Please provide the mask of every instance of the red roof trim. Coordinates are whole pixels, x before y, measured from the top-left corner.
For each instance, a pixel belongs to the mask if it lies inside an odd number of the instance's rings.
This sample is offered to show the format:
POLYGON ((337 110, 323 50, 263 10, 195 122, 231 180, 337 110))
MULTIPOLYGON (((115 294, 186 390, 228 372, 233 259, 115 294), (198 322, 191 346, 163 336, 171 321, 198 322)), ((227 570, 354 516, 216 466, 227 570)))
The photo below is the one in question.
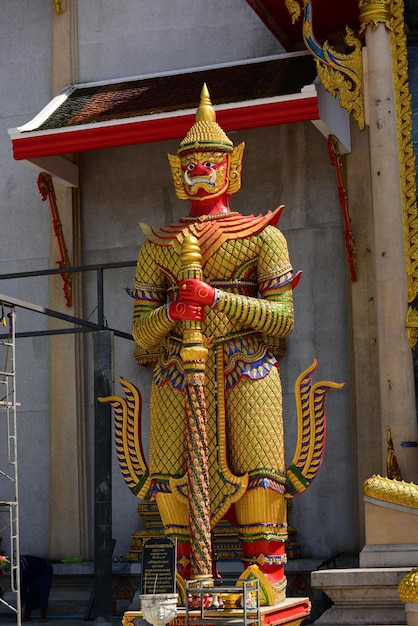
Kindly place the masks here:
MULTIPOLYGON (((87 127, 78 126, 62 131, 36 131, 29 133, 22 132, 19 136, 12 136, 13 156, 17 160, 101 149, 184 137, 195 120, 194 112, 190 114, 150 118, 143 120, 109 123, 87 127)), ((295 98, 256 105, 245 105, 217 110, 217 121, 226 132, 266 126, 319 119, 318 100, 316 94, 304 97, 299 95, 295 98)))

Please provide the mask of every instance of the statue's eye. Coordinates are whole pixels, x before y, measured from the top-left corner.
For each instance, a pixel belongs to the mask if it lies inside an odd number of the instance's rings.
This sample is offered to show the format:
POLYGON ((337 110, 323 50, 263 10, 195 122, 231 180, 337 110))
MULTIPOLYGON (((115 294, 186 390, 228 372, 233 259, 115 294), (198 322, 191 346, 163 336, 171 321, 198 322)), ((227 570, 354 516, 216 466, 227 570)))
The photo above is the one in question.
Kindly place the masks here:
POLYGON ((209 168, 213 167, 214 163, 209 161, 205 161, 207 162, 204 162, 204 166, 207 168, 209 168))
POLYGON ((192 171, 195 167, 195 164, 191 163, 187 165, 187 167, 188 171, 192 171))

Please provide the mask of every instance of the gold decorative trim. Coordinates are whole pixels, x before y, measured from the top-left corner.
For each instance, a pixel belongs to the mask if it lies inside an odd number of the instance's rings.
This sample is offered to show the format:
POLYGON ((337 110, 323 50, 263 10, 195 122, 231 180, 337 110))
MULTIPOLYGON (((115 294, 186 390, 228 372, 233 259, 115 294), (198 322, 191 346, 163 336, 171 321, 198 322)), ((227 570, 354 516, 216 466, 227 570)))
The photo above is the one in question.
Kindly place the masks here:
POLYGON ((360 14, 360 22, 361 26, 360 31, 361 32, 368 26, 375 30, 380 23, 384 23, 387 28, 392 29, 392 19, 391 0, 376 0, 372 1, 366 0, 360 0, 359 4, 360 14))
POLYGON ((363 70, 362 47, 361 43, 352 30, 347 27, 345 39, 347 46, 354 49, 348 54, 344 54, 331 47, 327 41, 321 46, 315 37, 312 27, 312 11, 311 2, 304 2, 304 15, 303 34, 305 45, 315 58, 319 78, 324 88, 334 97, 339 96, 339 104, 351 114, 357 122, 361 131, 365 126, 365 112, 363 90, 363 70))
POLYGON ((406 321, 406 326, 408 338, 409 343, 411 350, 414 350, 416 346, 418 337, 418 311, 415 307, 409 306, 406 321))
POLYGON ((390 479, 395 479, 402 482, 402 477, 400 469, 398 465, 397 458, 395 454, 393 441, 390 426, 388 426, 387 429, 387 477, 390 479))
POLYGON ((404 0, 392 0, 391 5, 393 18, 390 39, 392 58, 394 91, 396 100, 398 144, 400 173, 401 192, 402 196, 405 257, 407 276, 408 302, 412 303, 418 295, 418 223, 417 212, 416 161, 412 139, 412 101, 409 88, 408 73, 407 42, 405 31, 404 14, 404 0))
MULTIPOLYGON (((287 9, 291 16, 292 22, 293 23, 295 23, 300 16, 301 14, 301 8, 300 3, 296 0, 285 0, 285 5, 287 9)), ((309 0, 303 0, 303 8, 307 5, 309 0)))
POLYGON ((246 568, 243 573, 238 577, 237 586, 242 585, 242 581, 258 579, 260 587, 260 606, 273 606, 285 599, 285 588, 276 588, 269 580, 265 574, 261 571, 257 565, 253 564, 246 568))
POLYGON ((54 2, 55 10, 57 15, 61 13, 62 11, 62 4, 61 0, 53 0, 54 2))
MULTIPOLYGON (((359 4, 360 10, 360 20, 363 30, 368 25, 374 29, 382 22, 389 29, 392 60, 392 74, 397 114, 398 153, 403 213, 404 247, 407 278, 408 302, 412 303, 418 295, 418 224, 417 213, 415 156, 412 139, 412 105, 408 79, 407 41, 405 32, 404 13, 404 0, 376 0, 372 2, 361 0, 359 4)), ((410 308, 406 322, 411 348, 415 347, 416 341, 416 315, 410 308)))
POLYGON ((413 483, 408 483, 383 477, 379 475, 374 475, 363 483, 363 494, 372 498, 394 504, 411 508, 418 509, 418 486, 413 483))

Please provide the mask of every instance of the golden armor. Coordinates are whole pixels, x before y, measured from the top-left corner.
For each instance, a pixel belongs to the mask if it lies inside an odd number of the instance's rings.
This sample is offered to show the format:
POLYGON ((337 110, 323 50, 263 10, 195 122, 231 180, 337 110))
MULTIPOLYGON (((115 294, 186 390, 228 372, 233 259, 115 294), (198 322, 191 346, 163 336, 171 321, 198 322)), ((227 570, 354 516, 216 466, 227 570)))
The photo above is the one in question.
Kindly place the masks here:
POLYGON ((121 380, 127 400, 115 396, 105 399, 115 407, 117 452, 124 478, 136 496, 156 499, 166 535, 177 538, 177 568, 182 577, 211 578, 210 532, 224 516, 235 525, 242 544, 243 578, 258 575, 264 603, 273 604, 285 598, 286 579, 284 574, 286 530, 286 498, 305 490, 319 470, 325 438, 324 396, 329 388, 341 386, 323 381, 311 388, 313 366, 299 377, 296 390, 299 421, 299 440, 296 454, 288 470, 285 466, 281 384, 278 358, 283 353, 283 341, 293 331, 294 319, 292 290, 299 280, 290 263, 285 237, 276 226, 282 206, 264 216, 245 216, 229 210, 229 196, 240 188, 243 145, 235 146, 219 126, 205 85, 194 124, 178 148, 178 155, 168 155, 178 198, 190 200, 190 214, 177 223, 160 228, 140 224, 146 239, 139 252, 135 279, 130 293, 135 299, 132 330, 136 345, 135 355, 139 364, 155 364, 150 400, 150 435, 148 467, 143 458, 138 423, 139 393, 133 385, 121 380))

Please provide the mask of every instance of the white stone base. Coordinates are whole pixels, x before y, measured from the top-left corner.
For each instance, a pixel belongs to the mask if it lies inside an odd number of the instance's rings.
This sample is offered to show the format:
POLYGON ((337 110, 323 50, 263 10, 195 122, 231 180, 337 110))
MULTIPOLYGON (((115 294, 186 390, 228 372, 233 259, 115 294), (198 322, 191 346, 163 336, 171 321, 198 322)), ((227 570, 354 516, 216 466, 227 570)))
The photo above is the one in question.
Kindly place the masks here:
POLYGON ((400 581, 412 568, 374 568, 334 569, 314 571, 311 575, 311 583, 314 588, 322 590, 333 601, 334 605, 316 620, 315 624, 330 626, 342 625, 349 626, 365 626, 369 625, 390 626, 399 626, 407 624, 405 608, 398 595, 398 585, 400 581))
POLYGON ((405 610, 407 618, 407 626, 418 626, 418 605, 415 603, 407 602, 405 605, 405 610))
POLYGON ((378 544, 374 545, 366 545, 359 554, 359 565, 363 568, 381 568, 416 567, 418 564, 418 544, 381 545, 378 544))

